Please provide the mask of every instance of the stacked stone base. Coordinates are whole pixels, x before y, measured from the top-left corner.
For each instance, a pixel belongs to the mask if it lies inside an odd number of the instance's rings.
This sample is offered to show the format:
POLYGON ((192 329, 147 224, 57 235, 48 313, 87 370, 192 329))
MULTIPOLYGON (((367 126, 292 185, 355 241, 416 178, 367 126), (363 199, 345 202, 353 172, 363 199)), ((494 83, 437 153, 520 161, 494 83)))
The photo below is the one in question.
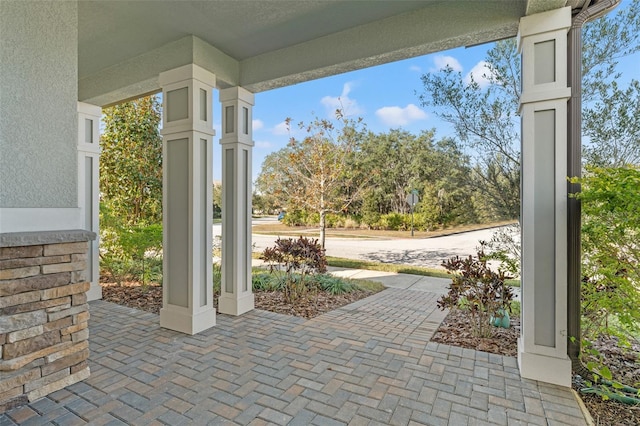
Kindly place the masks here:
POLYGON ((52 233, 4 234, 0 236, 0 413, 19 405, 36 400, 48 394, 89 377, 88 358, 89 354, 88 327, 89 314, 86 293, 90 287, 85 270, 89 240, 94 238, 94 234, 86 231, 67 231, 52 233))

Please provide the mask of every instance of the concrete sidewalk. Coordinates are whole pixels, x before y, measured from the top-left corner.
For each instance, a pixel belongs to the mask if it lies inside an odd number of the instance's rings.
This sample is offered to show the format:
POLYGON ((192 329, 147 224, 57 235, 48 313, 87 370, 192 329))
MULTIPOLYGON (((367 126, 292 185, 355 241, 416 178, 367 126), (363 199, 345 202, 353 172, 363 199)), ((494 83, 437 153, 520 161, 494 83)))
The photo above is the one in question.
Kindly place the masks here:
POLYGON ((434 293, 440 295, 445 294, 451 281, 450 279, 416 275, 400 273, 370 270, 329 267, 328 270, 332 275, 344 278, 353 279, 363 279, 378 282, 389 288, 404 289, 434 293))
MULTIPOLYGON (((350 279, 360 279, 378 282, 388 288, 405 289, 433 293, 439 295, 443 295, 447 293, 451 279, 391 272, 330 267, 328 269, 332 275, 350 279)), ((520 287, 512 287, 515 301, 520 301, 521 295, 521 291, 520 287)))

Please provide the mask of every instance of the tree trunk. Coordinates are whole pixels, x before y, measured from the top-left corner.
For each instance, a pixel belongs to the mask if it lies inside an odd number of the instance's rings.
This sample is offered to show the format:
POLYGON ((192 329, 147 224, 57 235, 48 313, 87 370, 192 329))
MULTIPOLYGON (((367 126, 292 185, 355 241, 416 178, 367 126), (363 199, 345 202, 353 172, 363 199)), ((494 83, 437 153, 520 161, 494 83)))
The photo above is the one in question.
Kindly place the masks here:
POLYGON ((324 250, 325 247, 325 243, 326 217, 326 212, 323 208, 320 212, 320 242, 321 246, 324 250))

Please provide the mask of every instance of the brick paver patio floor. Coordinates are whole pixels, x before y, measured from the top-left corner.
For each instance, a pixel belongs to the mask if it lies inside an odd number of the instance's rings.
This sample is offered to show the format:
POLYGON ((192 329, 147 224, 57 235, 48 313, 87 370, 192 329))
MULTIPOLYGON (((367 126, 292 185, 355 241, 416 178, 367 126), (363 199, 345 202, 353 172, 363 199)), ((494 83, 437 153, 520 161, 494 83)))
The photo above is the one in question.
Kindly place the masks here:
POLYGON ((436 294, 409 290, 388 289, 373 296, 311 320, 307 320, 256 310, 239 317, 218 315, 216 327, 194 336, 189 336, 161 328, 156 315, 100 301, 90 303, 91 378, 0 416, 0 425, 73 424, 178 424, 379 425, 511 425, 524 424, 547 425, 559 424, 582 425, 586 423, 570 390, 520 378, 515 358, 428 342, 445 315, 435 307, 436 294))

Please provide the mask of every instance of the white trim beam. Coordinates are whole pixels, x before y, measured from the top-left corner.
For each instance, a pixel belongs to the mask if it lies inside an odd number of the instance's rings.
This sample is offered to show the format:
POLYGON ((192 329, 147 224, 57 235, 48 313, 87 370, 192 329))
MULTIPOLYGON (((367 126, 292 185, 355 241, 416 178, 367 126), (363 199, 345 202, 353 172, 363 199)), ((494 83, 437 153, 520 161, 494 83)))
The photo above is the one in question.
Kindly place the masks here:
POLYGON ((239 62, 197 37, 193 36, 188 36, 175 41, 79 80, 78 85, 79 99, 84 102, 104 107, 130 99, 135 99, 147 94, 160 92, 161 87, 157 76, 161 73, 187 65, 194 64, 216 76, 218 82, 228 85, 237 85, 239 78, 239 62))

